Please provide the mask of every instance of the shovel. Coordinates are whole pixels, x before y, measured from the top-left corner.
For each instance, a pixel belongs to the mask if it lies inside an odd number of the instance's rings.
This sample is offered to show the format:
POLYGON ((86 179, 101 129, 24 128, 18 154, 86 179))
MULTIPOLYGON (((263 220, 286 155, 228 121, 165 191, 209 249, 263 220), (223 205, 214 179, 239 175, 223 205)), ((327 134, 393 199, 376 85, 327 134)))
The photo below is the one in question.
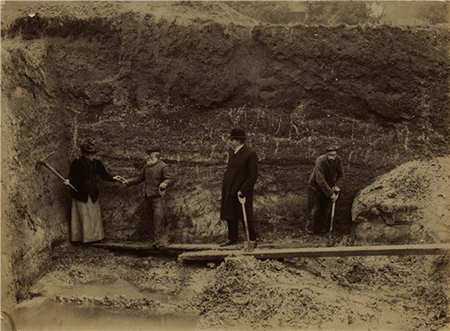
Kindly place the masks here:
POLYGON ((247 251, 251 251, 255 249, 254 245, 250 240, 249 234, 247 217, 245 208, 246 198, 244 197, 240 197, 238 193, 238 199, 241 204, 242 208, 243 216, 244 220, 244 224, 246 236, 246 240, 244 243, 244 250, 247 251))
POLYGON ((329 234, 329 238, 331 238, 332 234, 333 227, 333 223, 334 219, 335 211, 336 202, 339 196, 339 193, 337 193, 337 197, 335 201, 332 202, 331 216, 331 220, 329 234))

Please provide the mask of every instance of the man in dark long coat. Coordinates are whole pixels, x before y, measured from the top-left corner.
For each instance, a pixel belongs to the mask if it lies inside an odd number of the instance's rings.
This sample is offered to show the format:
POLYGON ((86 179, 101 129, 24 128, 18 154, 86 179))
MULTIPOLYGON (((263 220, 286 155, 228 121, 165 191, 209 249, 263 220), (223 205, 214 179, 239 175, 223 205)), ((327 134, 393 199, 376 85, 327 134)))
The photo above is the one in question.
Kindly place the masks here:
POLYGON ((258 174, 258 159, 256 153, 245 144, 246 138, 245 131, 239 128, 231 129, 230 141, 231 149, 229 152, 228 165, 223 179, 222 192, 221 211, 220 218, 228 222, 228 240, 221 246, 233 245, 238 242, 238 224, 239 220, 243 221, 243 216, 242 207, 238 199, 238 195, 246 198, 245 208, 247 217, 250 240, 256 242, 256 234, 253 219, 253 188, 256 182, 258 174))

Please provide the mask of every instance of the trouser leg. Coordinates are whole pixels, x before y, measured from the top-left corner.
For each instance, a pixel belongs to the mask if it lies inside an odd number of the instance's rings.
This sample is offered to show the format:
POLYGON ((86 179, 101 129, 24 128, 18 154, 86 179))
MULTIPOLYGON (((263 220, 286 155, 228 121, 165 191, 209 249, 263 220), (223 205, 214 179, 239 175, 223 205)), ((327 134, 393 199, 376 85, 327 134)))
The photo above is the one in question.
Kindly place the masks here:
POLYGON ((313 231, 318 234, 322 234, 329 230, 330 220, 331 200, 323 194, 317 194, 314 205, 312 209, 311 214, 313 221, 313 231))
POLYGON ((145 208, 146 218, 145 231, 148 236, 153 240, 155 239, 154 236, 154 231, 155 233, 154 226, 154 214, 152 202, 152 198, 150 197, 145 197, 145 204, 146 210, 145 208))
POLYGON ((238 220, 227 220, 228 228, 228 239, 231 241, 238 241, 238 220))
POLYGON ((163 210, 163 204, 162 197, 152 197, 153 220, 154 228, 154 236, 156 241, 161 240, 164 234, 163 215, 164 217, 163 210))
POLYGON ((311 210, 311 217, 312 225, 312 229, 314 233, 320 233, 321 229, 321 221, 320 204, 317 202, 315 202, 311 210))
POLYGON ((321 192, 314 191, 310 188, 308 196, 308 205, 310 212, 310 228, 314 233, 319 234, 326 232, 329 222, 327 222, 328 214, 329 216, 330 199, 321 192))
POLYGON ((325 198, 322 203, 322 209, 323 213, 322 217, 323 223, 322 221, 323 227, 323 231, 325 232, 329 231, 331 223, 331 210, 332 202, 330 198, 325 198))

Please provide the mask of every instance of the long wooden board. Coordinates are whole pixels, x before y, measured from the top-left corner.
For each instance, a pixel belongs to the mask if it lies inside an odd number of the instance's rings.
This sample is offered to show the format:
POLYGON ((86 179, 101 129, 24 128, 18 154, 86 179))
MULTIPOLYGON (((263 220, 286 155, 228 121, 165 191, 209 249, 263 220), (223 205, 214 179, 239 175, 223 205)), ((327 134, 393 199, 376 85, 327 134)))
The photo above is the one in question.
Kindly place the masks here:
POLYGON ((127 241, 111 241, 109 242, 104 242, 96 243, 92 244, 92 246, 100 248, 115 250, 133 251, 150 252, 169 252, 182 253, 188 251, 194 251, 217 250, 238 250, 244 246, 241 244, 226 247, 222 247, 218 244, 171 244, 167 246, 163 246, 158 248, 153 247, 152 243, 147 242, 127 241))
MULTIPOLYGON (((93 247, 115 250, 120 250, 142 252, 167 252, 180 253, 194 251, 203 251, 216 250, 220 251, 239 250, 243 248, 243 243, 226 247, 222 247, 218 244, 171 244, 157 249, 153 247, 151 243, 147 242, 127 241, 109 241, 107 242, 101 242, 92 244, 93 247)), ((271 248, 292 248, 307 247, 307 244, 303 243, 261 243, 260 248, 270 249, 271 248)))
POLYGON ((186 252, 178 256, 180 261, 213 261, 222 260, 228 256, 253 256, 258 259, 284 258, 301 257, 336 257, 359 256, 401 255, 441 255, 450 254, 450 244, 426 244, 422 245, 398 245, 376 246, 362 246, 340 247, 326 247, 304 248, 265 249, 257 249, 250 252, 242 250, 230 250, 226 251, 220 250, 215 250, 192 252, 186 252))

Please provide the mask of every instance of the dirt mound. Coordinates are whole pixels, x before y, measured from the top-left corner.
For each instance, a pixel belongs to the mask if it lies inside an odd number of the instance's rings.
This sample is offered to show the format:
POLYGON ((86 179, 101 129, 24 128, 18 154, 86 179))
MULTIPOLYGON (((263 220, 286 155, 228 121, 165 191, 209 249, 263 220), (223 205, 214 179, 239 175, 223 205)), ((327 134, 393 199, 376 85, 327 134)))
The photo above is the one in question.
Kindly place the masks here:
POLYGON ((385 330, 425 328, 437 329, 448 323, 448 300, 439 283, 428 282, 430 275, 436 275, 437 270, 442 278, 448 267, 448 261, 444 263, 447 267, 437 266, 433 259, 401 258, 363 258, 295 260, 285 263, 270 260, 258 261, 251 257, 230 257, 217 268, 213 283, 209 284, 194 304, 200 312, 200 325, 206 329, 214 328, 221 329, 333 329, 344 330, 381 329, 385 330), (405 289, 418 280, 425 281, 414 293, 406 293, 405 289), (413 268, 422 265, 424 271, 417 273, 413 268), (419 316, 432 316, 429 320, 420 318, 419 316), (423 294, 428 303, 421 303, 423 294), (404 309, 409 313, 404 315, 404 309))
POLYGON ((381 330, 418 329, 437 330, 449 324, 449 257, 424 256, 388 257, 361 257, 310 259, 290 259, 283 262, 270 260, 260 261, 250 257, 230 257, 218 266, 184 265, 168 259, 119 255, 95 248, 62 246, 53 251, 53 264, 46 275, 33 287, 30 297, 88 309, 101 308, 104 312, 120 310, 125 314, 134 315, 177 313, 198 317, 196 329, 227 329, 232 330, 255 329, 279 330, 284 329, 319 330, 327 329, 350 330, 361 330, 374 329, 381 330))
POLYGON ((352 219, 354 223, 354 231, 357 240, 372 243, 396 243, 450 242, 450 226, 448 219, 450 212, 450 194, 449 190, 450 184, 450 157, 446 156, 428 161, 414 161, 406 163, 376 179, 372 184, 362 190, 355 199, 352 209, 352 219))

